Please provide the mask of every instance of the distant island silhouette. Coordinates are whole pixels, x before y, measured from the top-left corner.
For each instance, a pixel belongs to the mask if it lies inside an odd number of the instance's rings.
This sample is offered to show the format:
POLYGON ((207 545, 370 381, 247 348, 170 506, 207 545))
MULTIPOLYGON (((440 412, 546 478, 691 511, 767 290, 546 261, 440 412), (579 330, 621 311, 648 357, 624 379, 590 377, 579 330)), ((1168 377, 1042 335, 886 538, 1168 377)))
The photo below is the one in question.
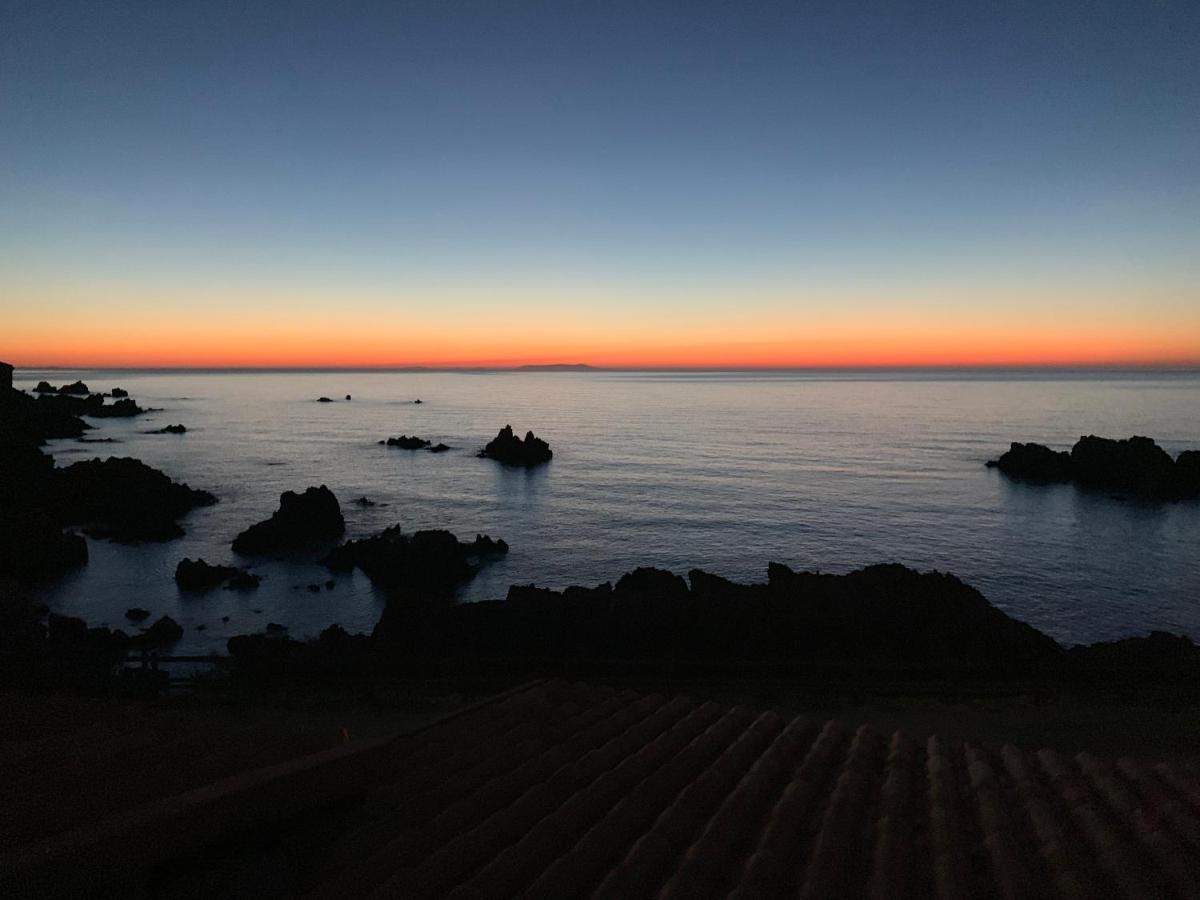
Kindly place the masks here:
POLYGON ((580 363, 563 363, 559 364, 531 364, 518 366, 517 369, 523 371, 586 371, 595 369, 596 367, 586 364, 580 363))

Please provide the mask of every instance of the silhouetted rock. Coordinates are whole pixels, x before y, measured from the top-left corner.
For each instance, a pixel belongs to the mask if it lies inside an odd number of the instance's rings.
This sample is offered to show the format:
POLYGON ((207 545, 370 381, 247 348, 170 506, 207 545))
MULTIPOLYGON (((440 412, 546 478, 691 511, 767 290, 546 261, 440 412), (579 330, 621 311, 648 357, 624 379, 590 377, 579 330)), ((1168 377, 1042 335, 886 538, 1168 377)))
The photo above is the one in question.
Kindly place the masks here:
POLYGON ((1124 678, 1139 674, 1187 676, 1192 679, 1200 675, 1200 649, 1187 637, 1153 630, 1149 635, 1070 648, 1069 661, 1078 670, 1110 676, 1115 673, 1124 678))
POLYGON ((151 432, 151 434, 168 434, 181 435, 187 433, 187 428, 181 424, 169 425, 151 432))
POLYGON ((364 508, 368 508, 376 506, 376 503, 365 496, 363 496, 351 501, 356 505, 364 508))
POLYGON ((1071 451, 1072 474, 1076 482, 1089 487, 1126 491, 1149 495, 1167 495, 1175 492, 1175 461, 1150 438, 1137 436, 1124 440, 1113 440, 1090 435, 1080 438, 1071 451))
POLYGON ((110 396, 115 399, 126 398, 129 396, 128 390, 118 387, 114 387, 110 392, 110 396))
POLYGON ((352 400, 352 396, 350 394, 346 394, 345 396, 345 400, 347 401, 351 401, 352 400))
POLYGON ((336 539, 344 532, 345 524, 337 499, 324 484, 319 487, 309 487, 302 495, 289 491, 281 495, 279 508, 269 519, 251 526, 234 539, 233 548, 236 552, 250 554, 268 554, 302 547, 309 544, 336 539))
POLYGON ((81 381, 77 381, 70 384, 64 385, 58 389, 60 394, 79 395, 87 395, 91 393, 87 385, 81 381))
POLYGON ((323 396, 318 398, 317 402, 324 403, 328 403, 335 402, 331 398, 323 396))
POLYGON ((424 402, 420 399, 415 399, 411 402, 414 404, 421 404, 424 402))
POLYGON ((474 576, 478 559, 507 553, 508 549, 506 542, 478 534, 472 543, 460 542, 452 533, 442 530, 424 530, 408 535, 398 525, 389 528, 374 537, 348 542, 334 549, 321 562, 334 571, 348 571, 357 565, 379 588, 430 597, 448 597, 461 584, 474 576))
POLYGON ((1176 460, 1176 473, 1182 492, 1186 495, 1193 495, 1200 494, 1200 451, 1193 450, 1180 453, 1176 460))
POLYGON ((159 647, 176 642, 183 637, 183 628, 172 618, 164 615, 153 623, 150 627, 140 634, 133 637, 131 643, 136 647, 149 649, 159 647))
POLYGON ((236 567, 210 564, 202 559, 193 560, 187 557, 178 563, 174 577, 178 586, 185 590, 205 590, 229 581, 239 575, 243 571, 236 567))
POLYGON ((1014 478, 1044 482, 1071 481, 1085 488, 1126 493, 1148 498, 1175 499, 1200 494, 1200 455, 1195 451, 1186 451, 1175 461, 1150 438, 1138 436, 1123 440, 1115 440, 1089 435, 1080 438, 1069 453, 1053 451, 1041 445, 1013 443, 1009 451, 987 464, 1014 478))
POLYGON ((47 381, 41 380, 33 390, 36 393, 42 394, 43 393, 56 393, 57 389, 47 381))
POLYGON ((413 450, 425 448, 430 446, 431 442, 415 436, 400 435, 402 436, 388 438, 384 443, 390 447, 413 450))
POLYGON ((311 593, 320 593, 321 589, 321 584, 312 583, 307 585, 307 590, 311 593))
POLYGON ((508 465, 521 466, 532 466, 548 462, 553 455, 548 443, 534 436, 532 432, 528 432, 523 440, 515 436, 511 425, 506 425, 493 440, 489 442, 479 454, 480 457, 490 458, 508 465))
POLYGON ((261 577, 243 569, 239 569, 236 574, 229 578, 225 586, 226 590, 246 591, 257 589, 261 583, 261 577))
POLYGON ((443 453, 453 448, 443 443, 439 443, 428 448, 429 452, 434 453, 443 453))
POLYGON ((265 628, 266 634, 281 634, 287 631, 286 626, 278 623, 268 622, 265 628))
POLYGON ((125 617, 129 620, 135 622, 140 622, 146 620, 151 614, 148 610, 138 607, 129 608, 125 613, 125 617))
POLYGON ((1029 481, 1052 482, 1067 481, 1071 479, 1071 454, 1067 452, 1055 451, 1043 445, 1032 443, 1021 443, 1013 442, 1008 450, 996 460, 988 461, 987 466, 997 468, 1005 474, 1011 477, 1029 481))
POLYGON ((82 525, 88 534, 124 542, 169 540, 184 534, 176 520, 194 508, 213 504, 217 500, 212 494, 174 482, 163 473, 135 459, 110 457, 76 463, 57 471, 54 504, 64 523, 82 525))
POLYGON ((139 407, 135 401, 129 398, 125 398, 108 405, 102 404, 97 405, 82 413, 95 418, 128 418, 144 414, 147 410, 139 407))
POLYGON ((699 571, 690 573, 690 585, 672 572, 641 568, 621 578, 614 587, 573 588, 560 592, 531 587, 511 587, 507 600, 449 606, 416 619, 411 605, 390 601, 376 629, 377 638, 409 653, 516 660, 644 660, 741 661, 839 667, 860 666, 921 668, 1016 669, 1061 661, 1063 650, 1051 638, 997 610, 972 588, 950 575, 917 572, 897 565, 875 566, 840 576, 798 572, 772 565, 769 584, 742 585, 699 571))

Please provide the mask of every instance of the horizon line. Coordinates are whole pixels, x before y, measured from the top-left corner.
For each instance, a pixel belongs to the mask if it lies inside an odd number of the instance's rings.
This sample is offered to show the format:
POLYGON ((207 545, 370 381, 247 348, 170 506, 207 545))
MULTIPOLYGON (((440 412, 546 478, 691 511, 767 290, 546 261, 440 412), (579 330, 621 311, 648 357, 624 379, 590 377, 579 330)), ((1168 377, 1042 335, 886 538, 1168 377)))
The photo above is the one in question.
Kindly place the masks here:
POLYGON ((291 372, 432 372, 534 372, 564 374, 594 372, 782 372, 951 371, 1179 371, 1200 370, 1200 360, 1189 362, 1106 362, 986 363, 980 364, 958 363, 902 364, 788 365, 673 366, 669 365, 613 366, 573 363, 499 365, 442 365, 408 364, 355 365, 227 366, 195 365, 160 366, 42 364, 38 365, 14 365, 14 371, 67 371, 180 372, 282 373, 291 372))

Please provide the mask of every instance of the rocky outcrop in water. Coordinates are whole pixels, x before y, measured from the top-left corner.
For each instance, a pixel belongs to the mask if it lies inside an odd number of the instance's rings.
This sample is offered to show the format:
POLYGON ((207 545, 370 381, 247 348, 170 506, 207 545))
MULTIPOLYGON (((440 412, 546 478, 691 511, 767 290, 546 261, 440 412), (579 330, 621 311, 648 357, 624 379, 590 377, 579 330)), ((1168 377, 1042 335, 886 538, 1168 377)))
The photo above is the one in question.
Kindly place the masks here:
POLYGON ((163 541, 178 537, 185 533, 177 521, 194 508, 211 505, 217 501, 212 494, 173 481, 165 474, 135 459, 111 457, 75 463, 58 471, 56 479, 54 501, 62 522, 84 526, 85 533, 122 542, 163 541))
POLYGON ((80 395, 86 396, 92 392, 84 382, 78 381, 61 386, 58 390, 59 394, 80 395))
POLYGON ((187 433, 187 428, 181 424, 177 424, 175 425, 168 425, 160 429, 155 430, 147 433, 154 434, 165 434, 182 435, 187 433))
POLYGON ((112 398, 117 399, 129 397, 129 391, 119 387, 114 387, 109 393, 112 398))
POLYGON ((547 442, 537 437, 529 430, 523 439, 516 438, 511 425, 507 425, 478 453, 480 457, 494 459, 507 465, 529 467, 549 462, 553 454, 547 442))
POLYGON ((41 380, 33 390, 36 393, 41 394, 45 393, 47 394, 56 393, 57 389, 47 381, 41 380))
POLYGON ((390 447, 395 447, 400 449, 415 450, 427 448, 431 445, 430 441, 415 436, 401 435, 397 437, 390 437, 380 443, 390 447))
POLYGON ((301 494, 289 491, 281 495, 279 509, 268 519, 251 526, 233 540, 233 551, 245 554, 267 554, 298 549, 337 539, 345 531, 345 522, 336 497, 324 484, 319 487, 310 487, 301 494))
POLYGON ((481 560, 508 553, 507 542, 479 534, 471 543, 459 541, 451 532, 443 530, 425 530, 406 535, 397 524, 374 537, 348 542, 336 548, 323 559, 322 563, 334 571, 347 571, 357 566, 380 588, 413 596, 439 598, 452 596, 456 588, 473 577, 481 560))
POLYGON ((151 649, 174 643, 181 639, 183 635, 183 628, 172 618, 164 615, 156 621, 148 628, 130 640, 131 646, 138 649, 151 649))
POLYGON ((1184 451, 1175 461, 1149 437, 1136 436, 1121 441, 1089 435, 1080 438, 1069 452, 1052 450, 1044 445, 1015 443, 1000 457, 987 463, 1010 477, 1031 482, 1072 482, 1087 488, 1125 493, 1149 498, 1176 499, 1200 495, 1200 451, 1184 451))
POLYGON ((256 588, 260 582, 259 577, 239 567, 208 564, 204 559, 191 560, 185 557, 177 566, 174 577, 177 584, 182 590, 203 591, 223 584, 228 588, 247 589, 256 588))

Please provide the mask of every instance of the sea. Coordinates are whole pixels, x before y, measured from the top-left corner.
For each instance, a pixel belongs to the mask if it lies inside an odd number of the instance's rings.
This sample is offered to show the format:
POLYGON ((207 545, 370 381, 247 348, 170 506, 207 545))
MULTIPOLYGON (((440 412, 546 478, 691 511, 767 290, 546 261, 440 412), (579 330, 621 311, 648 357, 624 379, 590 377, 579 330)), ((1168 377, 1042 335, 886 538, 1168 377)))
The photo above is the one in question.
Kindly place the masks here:
POLYGON ((223 653, 228 637, 278 623, 300 639, 336 622, 352 632, 370 632, 386 601, 361 572, 333 575, 310 559, 238 559, 229 545, 236 534, 277 509, 280 492, 325 484, 339 497, 351 539, 391 527, 449 529, 467 540, 482 532, 509 542, 510 554, 485 566, 457 598, 464 603, 503 598, 511 584, 551 587, 608 582, 641 565, 685 574, 695 567, 742 582, 765 581, 768 562, 836 574, 883 562, 954 573, 1003 610, 1069 644, 1121 638, 1159 629, 1200 638, 1200 502, 1148 502, 1060 485, 1022 485, 984 466, 1017 439, 1068 449, 1081 435, 1152 436, 1170 453, 1200 448, 1200 373, 1196 370, 1053 370, 814 371, 307 371, 301 372, 17 370, 15 387, 82 379, 96 392, 122 387, 153 413, 133 419, 96 421, 89 438, 112 437, 114 444, 50 441, 57 465, 108 455, 135 457, 220 499, 182 519, 186 537, 131 547, 89 538, 89 564, 41 593, 52 610, 129 630, 124 611, 136 605, 177 620, 186 630, 175 654, 223 653), (258 591, 181 592, 172 577, 183 557, 249 566, 264 579, 258 591), (477 457, 479 449, 506 424, 548 440, 555 455, 549 464, 525 471, 477 457), (378 441, 403 433, 452 446, 442 454, 382 447, 378 441), (185 435, 147 433, 169 424, 185 424, 185 435), (362 508, 351 501, 364 495, 376 505, 362 508))

